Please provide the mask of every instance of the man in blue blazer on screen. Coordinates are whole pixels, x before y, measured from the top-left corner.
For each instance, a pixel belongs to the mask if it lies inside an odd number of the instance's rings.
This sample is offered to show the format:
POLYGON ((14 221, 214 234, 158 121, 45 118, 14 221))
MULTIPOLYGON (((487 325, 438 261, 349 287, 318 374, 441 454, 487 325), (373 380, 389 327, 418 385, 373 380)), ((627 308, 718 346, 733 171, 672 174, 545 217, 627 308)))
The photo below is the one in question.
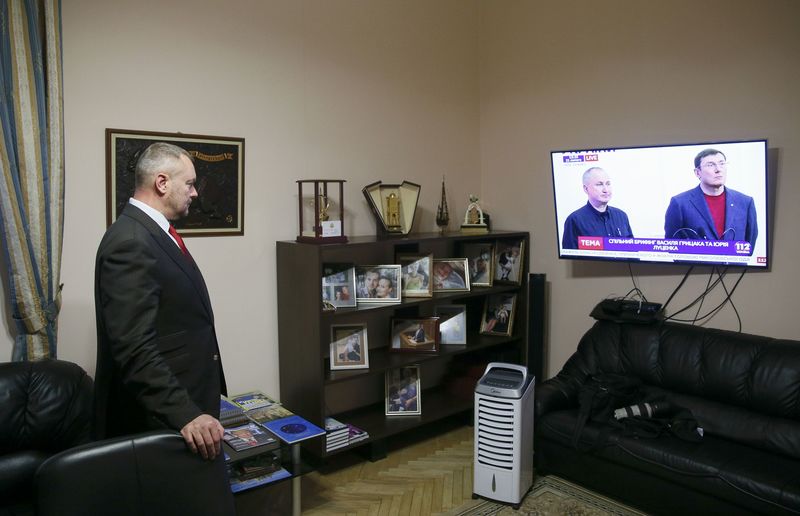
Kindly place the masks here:
POLYGON ((700 182, 697 187, 672 197, 665 215, 665 238, 669 239, 674 238, 679 239, 745 241, 749 243, 749 252, 752 254, 758 234, 756 210, 753 198, 725 186, 727 175, 727 163, 725 154, 717 149, 709 148, 698 153, 694 160, 694 172, 700 182))

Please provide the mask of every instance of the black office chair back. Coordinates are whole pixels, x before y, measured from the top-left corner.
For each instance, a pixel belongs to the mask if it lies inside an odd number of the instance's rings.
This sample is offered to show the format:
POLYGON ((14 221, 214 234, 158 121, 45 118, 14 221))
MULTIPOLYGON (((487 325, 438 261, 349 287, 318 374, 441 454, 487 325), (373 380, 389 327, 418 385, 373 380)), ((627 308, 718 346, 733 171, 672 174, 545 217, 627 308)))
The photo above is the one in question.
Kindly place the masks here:
POLYGON ((102 515, 124 516, 191 515, 227 516, 236 513, 223 460, 206 461, 188 450, 182 437, 175 432, 159 431, 131 436, 104 440, 72 448, 49 458, 38 470, 36 480, 37 514, 41 516, 102 515))

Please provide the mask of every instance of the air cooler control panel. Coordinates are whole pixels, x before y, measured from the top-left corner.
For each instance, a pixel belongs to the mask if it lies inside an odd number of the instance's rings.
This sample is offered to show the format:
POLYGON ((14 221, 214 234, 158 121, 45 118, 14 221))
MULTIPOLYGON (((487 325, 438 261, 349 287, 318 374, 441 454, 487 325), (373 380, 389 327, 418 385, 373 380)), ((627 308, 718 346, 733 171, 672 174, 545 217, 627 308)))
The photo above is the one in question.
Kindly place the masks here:
POLYGON ((520 398, 524 392, 527 385, 527 380, 524 368, 519 369, 513 369, 506 367, 491 367, 491 365, 478 382, 475 389, 476 393, 505 398, 520 398))

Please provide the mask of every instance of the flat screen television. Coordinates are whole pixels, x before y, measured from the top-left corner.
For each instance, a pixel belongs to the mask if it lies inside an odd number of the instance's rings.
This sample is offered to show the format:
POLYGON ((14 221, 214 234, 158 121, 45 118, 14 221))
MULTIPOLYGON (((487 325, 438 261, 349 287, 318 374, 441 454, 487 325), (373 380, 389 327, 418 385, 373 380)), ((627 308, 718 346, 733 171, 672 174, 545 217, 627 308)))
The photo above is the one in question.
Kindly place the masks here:
POLYGON ((745 141, 559 151, 551 152, 553 186, 559 258, 576 259, 729 265, 763 268, 768 266, 767 219, 767 140, 745 141))

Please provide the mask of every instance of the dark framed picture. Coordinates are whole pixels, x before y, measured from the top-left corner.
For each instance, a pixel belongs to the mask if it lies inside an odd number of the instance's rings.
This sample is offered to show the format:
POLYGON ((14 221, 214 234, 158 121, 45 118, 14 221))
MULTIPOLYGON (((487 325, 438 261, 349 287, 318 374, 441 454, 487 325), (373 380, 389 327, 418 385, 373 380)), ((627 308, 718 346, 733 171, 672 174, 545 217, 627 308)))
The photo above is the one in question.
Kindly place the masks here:
POLYGON ((387 371, 385 379, 385 390, 386 394, 385 413, 388 416, 406 416, 421 415, 421 393, 420 370, 418 365, 411 365, 387 371))
POLYGON ((392 336, 391 345, 388 351, 399 352, 420 352, 435 353, 439 351, 440 338, 439 337, 439 317, 428 317, 424 318, 392 318, 392 336))
POLYGON ((466 258, 447 258, 445 259, 434 259, 433 268, 433 288, 434 292, 445 292, 470 291, 470 282, 467 270, 468 266, 466 258))
POLYGON ((495 274, 494 275, 496 281, 506 283, 520 284, 523 270, 524 256, 525 248, 524 250, 525 239, 516 239, 514 240, 497 240, 496 245, 495 274))
POLYGON ((467 341, 467 320, 466 305, 455 305, 439 305, 435 307, 434 312, 435 316, 439 317, 440 344, 446 344, 466 345, 467 341))
POLYGON ((397 257, 402 269, 402 297, 432 297, 432 287, 431 276, 433 260, 433 254, 426 255, 399 255, 397 257))
POLYGON ((244 138, 115 129, 106 129, 106 159, 107 225, 111 225, 121 213, 134 191, 134 175, 136 163, 142 151, 151 144, 157 142, 166 142, 183 148, 192 156, 197 177, 195 185, 199 196, 191 204, 188 215, 174 223, 182 236, 227 236, 244 235, 244 138))
POLYGON ((480 332, 484 334, 511 336, 513 329, 513 323, 515 314, 517 294, 502 293, 489 295, 486 299, 480 328, 480 332))
POLYGON ((355 270, 356 284, 356 296, 357 302, 376 303, 399 303, 401 300, 401 265, 368 265, 366 266, 356 266, 355 270))
POLYGON ((323 264, 322 279, 322 297, 323 303, 326 301, 335 307, 356 307, 355 268, 349 264, 323 264))
POLYGON ((467 257, 470 282, 470 286, 492 286, 494 277, 495 249, 494 243, 480 242, 465 243, 462 248, 463 254, 467 257))
POLYGON ((349 369, 364 369, 369 368, 367 328, 367 324, 351 324, 349 325, 331 325, 331 332, 330 355, 330 370, 349 369))

